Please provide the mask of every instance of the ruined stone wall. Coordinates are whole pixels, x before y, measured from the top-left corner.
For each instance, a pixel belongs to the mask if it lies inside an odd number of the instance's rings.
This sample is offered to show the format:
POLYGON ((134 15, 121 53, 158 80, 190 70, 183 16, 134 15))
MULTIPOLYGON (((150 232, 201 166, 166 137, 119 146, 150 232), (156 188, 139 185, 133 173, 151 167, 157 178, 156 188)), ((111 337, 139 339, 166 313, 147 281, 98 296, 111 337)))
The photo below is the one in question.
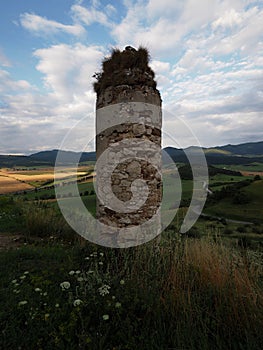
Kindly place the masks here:
MULTIPOLYGON (((107 88, 97 96, 96 111, 96 126, 97 182, 98 186, 97 191, 105 199, 104 204, 97 198, 97 219, 106 226, 100 227, 102 240, 111 246, 113 240, 117 247, 119 243, 137 240, 142 241, 147 241, 147 227, 143 225, 159 212, 162 195, 161 162, 161 129, 162 125, 161 102, 159 91, 150 86, 137 86, 121 85, 107 88), (141 200, 140 195, 145 188, 136 180, 143 180, 148 186, 148 195, 145 202, 134 210, 133 209, 141 200), (126 211, 111 208, 113 195, 119 200, 127 204, 126 211), (136 238, 130 231, 124 229, 142 225, 141 230, 136 231, 136 238), (109 164, 115 164, 112 168, 104 166, 105 162, 109 164), (110 177, 111 190, 106 186, 110 177), (104 157, 104 161, 100 166, 98 161, 104 157), (138 192, 133 192, 134 187, 138 192)), ((153 229, 159 230, 161 225, 159 213, 149 228, 148 236, 155 236, 153 229)))
POLYGON ((159 106, 161 106, 161 99, 159 91, 151 87, 145 86, 140 86, 118 85, 120 86, 106 88, 103 92, 97 96, 96 109, 102 108, 107 106, 111 104, 133 102, 140 102, 152 104, 159 106))

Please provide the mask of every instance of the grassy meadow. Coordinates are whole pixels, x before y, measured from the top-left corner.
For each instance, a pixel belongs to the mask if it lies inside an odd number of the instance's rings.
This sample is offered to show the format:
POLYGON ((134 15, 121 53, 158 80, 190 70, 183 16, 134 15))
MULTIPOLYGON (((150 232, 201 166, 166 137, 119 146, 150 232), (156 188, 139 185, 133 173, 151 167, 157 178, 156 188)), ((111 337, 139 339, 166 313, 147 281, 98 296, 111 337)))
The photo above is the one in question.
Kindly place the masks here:
MULTIPOLYGON (((239 205, 233 205, 233 197, 228 197, 224 198, 220 201, 210 206, 206 209, 206 213, 213 215, 222 217, 226 217, 238 220, 247 221, 261 221, 263 217, 263 180, 257 180, 259 181, 254 181, 249 185, 242 188, 242 192, 247 200, 246 202, 239 205)), ((216 189, 222 188, 222 185, 216 189)))
MULTIPOLYGON (((114 249, 102 247, 85 241, 70 228, 60 213, 55 197, 55 185, 50 177, 50 169, 39 168, 13 171, 17 180, 22 173, 24 183, 33 187, 28 190, 17 190, 0 195, 0 323, 1 327, 0 349, 60 349, 129 350, 205 349, 263 349, 263 229, 262 212, 263 180, 252 177, 232 176, 220 174, 214 175, 210 182, 216 201, 208 202, 204 212, 208 215, 201 217, 188 234, 180 234, 179 229, 188 208, 182 205, 172 223, 158 238, 141 246, 125 249, 114 249), (240 186, 232 188, 245 198, 244 203, 233 204, 233 198, 228 196, 227 186, 240 186), (3 237, 9 240, 5 246, 1 245, 3 237), (247 225, 241 221, 250 221, 247 225), (250 180, 243 185, 245 179, 250 180)), ((92 181, 82 179, 93 171, 90 164, 80 170, 78 187, 82 200, 91 213, 95 214, 96 199, 92 181)), ((192 194, 192 180, 182 180, 183 203, 188 204, 192 194)), ((70 180, 71 173, 67 173, 65 178, 66 188, 64 200, 70 200, 72 194, 70 180)), ((166 177, 167 184, 172 186, 172 178, 166 177)), ((4 186, 0 175, 0 190, 4 186)))

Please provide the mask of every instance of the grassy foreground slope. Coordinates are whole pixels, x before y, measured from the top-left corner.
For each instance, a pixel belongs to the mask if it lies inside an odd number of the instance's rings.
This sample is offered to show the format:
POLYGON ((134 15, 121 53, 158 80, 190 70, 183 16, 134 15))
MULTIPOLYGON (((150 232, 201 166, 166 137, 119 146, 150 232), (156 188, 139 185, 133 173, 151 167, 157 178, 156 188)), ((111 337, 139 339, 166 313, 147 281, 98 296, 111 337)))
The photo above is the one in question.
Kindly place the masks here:
POLYGON ((154 241, 138 247, 120 250, 104 248, 88 244, 84 247, 68 247, 52 246, 26 247, 0 254, 0 261, 2 268, 0 272, 0 324, 2 332, 0 342, 1 349, 113 349, 117 350, 138 348, 143 350, 160 349, 206 349, 262 349, 263 342, 262 255, 258 252, 240 251, 226 247, 221 243, 206 239, 199 240, 183 239, 168 231, 159 243, 154 241))

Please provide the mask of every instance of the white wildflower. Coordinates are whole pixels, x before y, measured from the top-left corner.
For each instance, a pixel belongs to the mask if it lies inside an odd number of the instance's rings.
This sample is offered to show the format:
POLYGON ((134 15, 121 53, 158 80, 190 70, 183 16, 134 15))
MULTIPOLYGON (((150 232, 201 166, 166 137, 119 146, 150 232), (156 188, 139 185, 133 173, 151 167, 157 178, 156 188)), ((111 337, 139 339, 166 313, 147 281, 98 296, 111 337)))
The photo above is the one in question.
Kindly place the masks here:
POLYGON ((105 321, 109 319, 109 316, 110 315, 106 314, 102 316, 103 320, 105 320, 105 321))
POLYGON ((105 284, 106 285, 101 286, 98 290, 100 295, 102 296, 106 296, 105 295, 109 294, 109 289, 111 288, 110 286, 105 284))
POLYGON ((120 280, 120 284, 123 285, 125 284, 125 282, 122 278, 122 280, 120 280))
POLYGON ((22 306, 27 304, 29 302, 25 300, 24 301, 20 301, 18 304, 18 306, 22 306))
POLYGON ((74 273, 79 274, 82 272, 79 270, 78 270, 74 273))
POLYGON ((41 289, 39 288, 35 288, 36 293, 37 292, 41 292, 41 289))
POLYGON ((69 275, 74 275, 75 273, 75 271, 71 270, 69 273, 69 275))
POLYGON ((82 304, 82 300, 78 299, 76 299, 73 303, 74 307, 76 307, 82 304))
POLYGON ((60 286, 62 289, 63 290, 69 289, 70 287, 70 283, 67 281, 65 281, 61 283, 60 286))
POLYGON ((80 282, 84 281, 84 278, 83 277, 79 277, 78 276, 77 281, 80 282))

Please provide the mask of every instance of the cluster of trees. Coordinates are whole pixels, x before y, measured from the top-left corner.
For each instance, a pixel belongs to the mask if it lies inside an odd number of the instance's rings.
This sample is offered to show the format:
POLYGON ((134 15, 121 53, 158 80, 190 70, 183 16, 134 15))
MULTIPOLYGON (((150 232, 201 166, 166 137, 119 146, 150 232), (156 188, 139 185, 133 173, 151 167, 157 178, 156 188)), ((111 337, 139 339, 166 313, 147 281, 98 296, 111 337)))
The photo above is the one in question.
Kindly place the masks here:
POLYGON ((245 192, 241 190, 243 188, 247 186, 253 182, 253 180, 247 179, 246 180, 240 181, 231 185, 222 187, 221 190, 215 191, 213 192, 213 196, 208 197, 208 199, 207 203, 213 203, 225 198, 231 198, 233 204, 246 204, 250 202, 251 200, 250 196, 245 192))
MULTIPOLYGON (((46 200, 55 199, 56 197, 55 193, 50 193, 52 194, 43 194, 39 196, 35 196, 35 200, 46 200)), ((85 191, 80 193, 80 196, 84 196, 93 195, 95 194, 95 192, 94 190, 88 191, 87 190, 85 191)), ((73 197, 73 195, 70 191, 69 193, 67 193, 62 196, 58 194, 57 197, 58 198, 66 198, 73 197)))
MULTIPOLYGON (((239 172, 226 169, 218 168, 211 165, 209 165, 208 168, 209 177, 212 178, 210 177, 214 176, 218 174, 221 174, 233 176, 241 176, 243 175, 239 172)), ((188 164, 186 164, 178 168, 178 171, 181 179, 184 180, 193 180, 193 176, 191 166, 188 164)))

